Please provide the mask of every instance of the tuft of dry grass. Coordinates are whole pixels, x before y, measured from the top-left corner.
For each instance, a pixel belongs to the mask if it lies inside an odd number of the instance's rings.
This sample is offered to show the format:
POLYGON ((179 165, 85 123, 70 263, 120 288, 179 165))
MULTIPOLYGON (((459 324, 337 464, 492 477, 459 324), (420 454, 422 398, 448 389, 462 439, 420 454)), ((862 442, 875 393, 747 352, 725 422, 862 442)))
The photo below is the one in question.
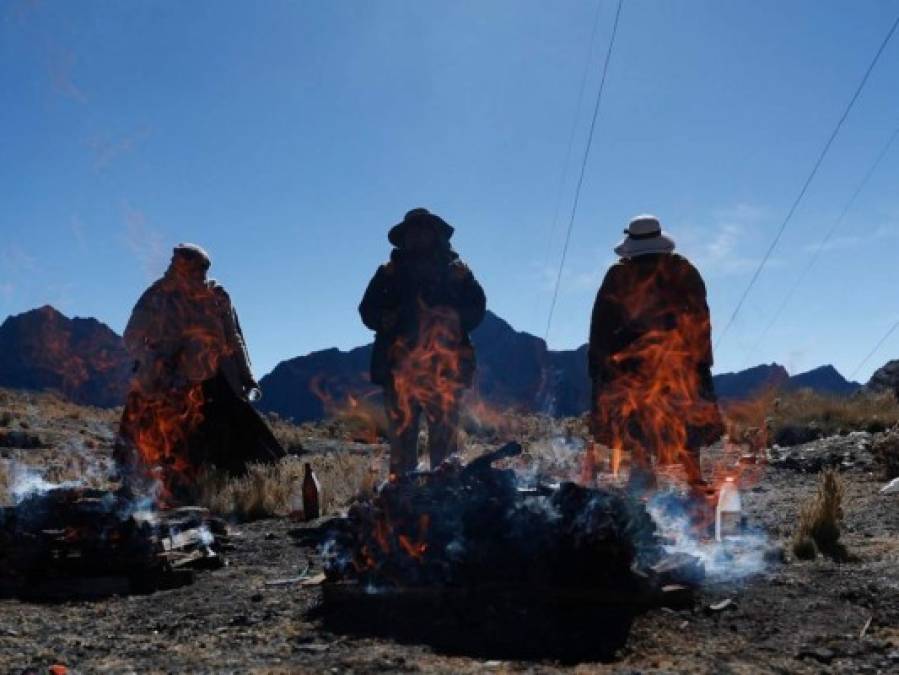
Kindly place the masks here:
POLYGON ((799 516, 799 526, 794 538, 793 551, 798 559, 814 559, 818 552, 837 561, 848 561, 848 554, 844 545, 839 541, 841 532, 840 528, 843 517, 842 502, 844 491, 842 480, 834 469, 825 469, 820 475, 818 489, 815 495, 801 508, 799 516))

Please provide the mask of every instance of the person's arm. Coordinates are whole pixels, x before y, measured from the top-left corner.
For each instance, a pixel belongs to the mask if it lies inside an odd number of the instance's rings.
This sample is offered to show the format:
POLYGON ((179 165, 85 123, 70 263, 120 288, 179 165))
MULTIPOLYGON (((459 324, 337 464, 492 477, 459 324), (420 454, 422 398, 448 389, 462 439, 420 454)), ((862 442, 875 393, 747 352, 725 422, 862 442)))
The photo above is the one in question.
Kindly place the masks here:
POLYGON ((245 395, 250 395, 254 390, 259 392, 259 386, 253 375, 251 361, 236 309, 233 304, 229 295, 224 288, 216 284, 213 288, 221 316, 226 345, 225 359, 227 363, 223 364, 226 376, 235 380, 231 385, 236 387, 245 395))
POLYGON ((611 299, 616 287, 616 268, 612 267, 606 275, 596 297, 591 317, 590 336, 588 350, 588 369, 591 379, 595 381, 600 377, 606 369, 612 350, 612 335, 620 322, 620 318, 616 303, 611 299))
POLYGON ((389 292, 389 286, 393 272, 391 265, 387 264, 379 267, 377 271, 369 283, 359 306, 359 313, 364 325, 375 332, 379 332, 385 329, 384 323, 385 318, 389 318, 388 298, 389 292))
POLYGON ((702 341, 700 365, 710 368, 714 363, 711 329, 710 311, 707 302, 707 290, 704 282, 697 269, 688 263, 688 268, 685 274, 684 285, 685 308, 694 323, 702 328, 700 337, 702 341))
POLYGON ((460 261, 452 263, 451 272, 451 282, 453 289, 453 299, 455 307, 459 314, 461 329, 467 333, 475 329, 483 320, 486 310, 486 296, 481 286, 476 279, 468 266, 460 261))

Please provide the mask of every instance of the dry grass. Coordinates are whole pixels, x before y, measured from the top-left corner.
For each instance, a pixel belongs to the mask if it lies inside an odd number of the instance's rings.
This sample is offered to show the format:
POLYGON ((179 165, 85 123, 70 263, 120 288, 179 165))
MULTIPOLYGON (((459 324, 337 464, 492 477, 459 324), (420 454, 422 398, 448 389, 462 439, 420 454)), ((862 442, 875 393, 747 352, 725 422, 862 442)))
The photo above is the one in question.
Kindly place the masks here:
POLYGON ((881 394, 861 393, 846 397, 830 396, 805 390, 780 394, 769 392, 752 401, 726 404, 724 410, 730 437, 740 441, 748 440, 759 447, 773 444, 792 445, 824 437, 856 431, 881 432, 899 424, 899 402, 891 393, 881 394))
POLYGON ((59 421, 80 422, 88 421, 101 423, 116 424, 121 415, 121 408, 105 409, 75 404, 52 392, 34 392, 18 390, 0 389, 0 416, 4 427, 30 428, 37 421, 48 426, 59 421))
POLYGON ((836 470, 828 469, 821 473, 817 493, 802 508, 799 515, 799 526, 794 538, 793 553, 800 559, 814 559, 818 552, 835 560, 844 561, 849 558, 844 545, 840 541, 840 528, 843 517, 842 502, 844 491, 842 480, 836 470))
POLYGON ((199 503, 219 514, 245 520, 291 515, 302 511, 301 487, 304 474, 304 463, 310 463, 321 485, 321 499, 322 515, 333 514, 348 506, 361 493, 369 493, 373 486, 387 477, 387 456, 357 452, 343 452, 317 455, 291 456, 274 465, 252 465, 247 475, 234 478, 214 470, 204 471, 198 479, 199 503))
POLYGON ((899 476, 899 432, 892 432, 894 433, 885 434, 875 442, 872 449, 875 459, 882 469, 884 479, 891 480, 899 476))

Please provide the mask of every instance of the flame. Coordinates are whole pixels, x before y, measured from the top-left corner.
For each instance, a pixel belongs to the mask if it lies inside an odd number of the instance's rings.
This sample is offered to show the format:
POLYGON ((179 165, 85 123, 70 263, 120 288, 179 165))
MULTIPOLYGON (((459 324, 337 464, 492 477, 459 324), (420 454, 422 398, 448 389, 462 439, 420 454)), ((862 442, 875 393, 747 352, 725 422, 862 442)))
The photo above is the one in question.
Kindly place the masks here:
POLYGON ((418 563, 422 562, 429 549, 428 537, 430 525, 430 514, 421 514, 414 525, 401 522, 394 522, 389 514, 381 512, 370 529, 372 540, 363 544, 358 558, 355 563, 356 569, 360 572, 377 568, 383 560, 389 560, 397 552, 401 552, 418 563))
MULTIPOLYGON (((349 429, 350 440, 368 444, 377 444, 383 435, 382 431, 385 427, 383 410, 373 401, 380 393, 379 389, 371 385, 360 386, 337 377, 326 379, 320 374, 311 379, 309 389, 321 402, 325 415, 344 424, 349 429)), ((369 377, 366 372, 358 376, 358 381, 368 381, 369 377)))
POLYGON ((688 438, 692 429, 713 428, 720 424, 720 414, 716 405, 703 397, 700 376, 700 363, 696 349, 709 325, 697 324, 688 317, 678 317, 675 326, 668 330, 651 330, 640 337, 624 350, 612 356, 612 368, 618 373, 615 381, 598 393, 596 422, 605 432, 613 452, 612 461, 613 470, 617 472, 623 452, 629 452, 634 460, 644 462, 654 457, 659 464, 688 463, 693 461, 687 450, 692 440, 688 438))
POLYGON ((612 307, 609 320, 614 323, 614 341, 624 345, 597 365, 600 371, 592 422, 595 438, 609 449, 612 470, 616 475, 625 462, 651 470, 653 466, 682 464, 689 478, 700 478, 695 456, 690 450, 709 443, 723 435, 724 429, 719 409, 714 400, 708 369, 712 362, 709 312, 700 295, 701 285, 687 266, 659 264, 647 275, 645 265, 625 265, 605 300, 612 307))
POLYGON ((396 405, 391 414, 398 434, 406 431, 417 422, 419 410, 423 411, 428 419, 429 424, 446 419, 457 411, 467 374, 463 370, 463 354, 468 348, 463 347, 463 337, 458 314, 454 309, 443 307, 429 307, 420 301, 418 339, 412 340, 402 336, 396 339, 390 350, 390 362, 395 365, 393 371, 393 387, 396 405))
POLYGON ((167 273, 151 290, 164 307, 150 318, 144 317, 126 331, 128 341, 141 347, 141 366, 132 381, 122 418, 121 435, 136 453, 135 465, 127 468, 145 479, 159 483, 161 505, 166 505, 181 491, 192 486, 197 470, 191 460, 189 441, 204 419, 204 401, 203 382, 216 374, 224 359, 234 354, 234 347, 227 336, 223 316, 230 308, 216 286, 179 273, 167 273))

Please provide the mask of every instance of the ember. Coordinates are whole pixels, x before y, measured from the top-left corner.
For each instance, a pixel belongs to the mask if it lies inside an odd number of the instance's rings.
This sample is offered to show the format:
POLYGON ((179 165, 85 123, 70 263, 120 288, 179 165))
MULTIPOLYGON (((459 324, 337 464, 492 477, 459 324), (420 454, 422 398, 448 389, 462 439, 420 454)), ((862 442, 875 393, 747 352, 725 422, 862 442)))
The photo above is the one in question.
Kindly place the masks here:
MULTIPOLYGON (((504 587, 602 590, 645 594, 661 590, 662 584, 686 579, 660 578, 653 569, 664 562, 665 554, 653 520, 643 504, 622 490, 587 488, 570 483, 520 490, 514 471, 493 468, 492 462, 521 453, 521 447, 513 442, 462 467, 444 464, 438 470, 398 477, 385 484, 372 500, 354 506, 324 547, 326 574, 330 580, 357 580, 365 588, 464 587, 504 587)), ((690 561, 690 574, 695 582, 695 561, 690 561)))
POLYGON ((0 509, 0 595, 57 599, 152 591, 193 582, 193 569, 221 567, 224 563, 220 553, 227 540, 227 526, 204 509, 191 507, 161 511, 137 511, 134 502, 127 494, 82 488, 60 487, 44 492, 34 492, 12 507, 0 509))

